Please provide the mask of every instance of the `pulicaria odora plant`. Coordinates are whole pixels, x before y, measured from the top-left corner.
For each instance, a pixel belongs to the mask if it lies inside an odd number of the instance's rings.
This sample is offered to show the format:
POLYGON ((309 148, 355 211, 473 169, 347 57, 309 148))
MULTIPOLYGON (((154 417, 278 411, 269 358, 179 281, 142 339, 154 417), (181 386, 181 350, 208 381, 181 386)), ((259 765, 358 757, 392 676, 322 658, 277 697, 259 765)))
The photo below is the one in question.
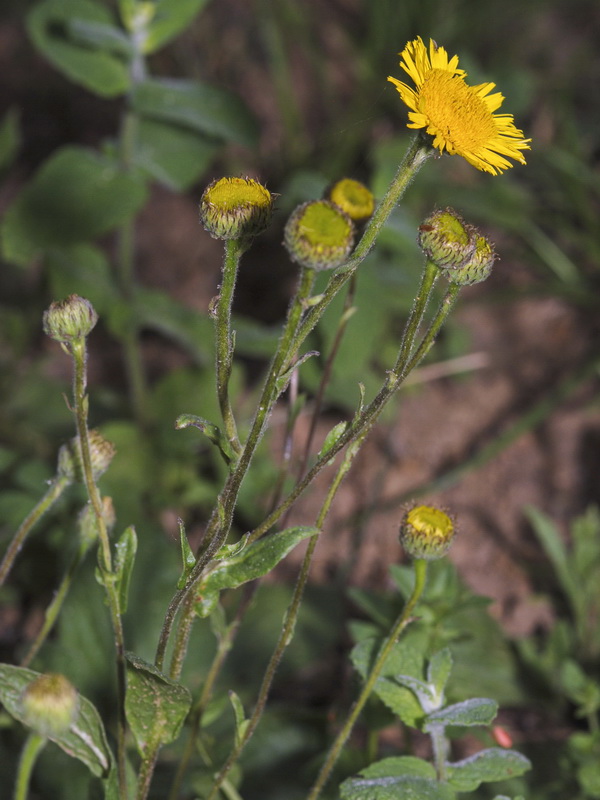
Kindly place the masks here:
MULTIPOLYGON (((422 164, 434 154, 460 155, 478 169, 496 175, 511 166, 509 159, 525 164, 523 153, 530 145, 508 114, 495 114, 503 99, 489 83, 470 87, 457 59, 431 41, 428 49, 419 37, 405 46, 400 62, 415 88, 390 77, 409 110, 408 126, 418 131, 386 193, 377 206, 367 186, 345 177, 327 189, 325 197, 302 204, 291 215, 284 229, 284 245, 301 273, 252 418, 239 427, 229 388, 235 345, 231 311, 239 261, 254 239, 270 224, 275 196, 254 178, 225 177, 207 186, 200 203, 200 218, 209 234, 225 243, 220 293, 210 308, 215 326, 216 384, 221 420, 218 424, 191 413, 180 416, 176 428, 197 427, 208 437, 226 463, 226 475, 197 552, 192 553, 182 525, 183 571, 164 617, 153 665, 126 653, 121 617, 127 605, 127 588, 137 544, 134 529, 126 529, 116 546, 109 539, 114 522, 111 505, 100 494, 95 484, 114 456, 113 447, 87 425, 86 339, 98 319, 90 302, 75 295, 51 306, 44 316, 44 329, 74 359, 73 409, 78 437, 61 451, 57 487, 19 529, 0 567, 0 582, 5 578, 32 524, 73 480, 83 480, 88 493, 93 535, 85 537, 86 545, 99 541, 98 580, 103 584, 114 633, 119 709, 115 759, 108 751, 103 732, 93 746, 104 755, 94 774, 104 777, 109 795, 125 797, 129 741, 137 742, 139 761, 136 800, 146 799, 161 746, 174 740, 187 716, 190 737, 168 798, 180 797, 188 762, 196 752, 195 740, 240 619, 229 627, 218 624, 220 645, 196 703, 178 683, 194 622, 216 608, 222 591, 262 577, 303 538, 309 543, 278 642, 266 668, 255 706, 247 717, 234 692, 237 729, 230 754, 217 774, 206 800, 215 799, 261 718, 277 666, 292 637, 314 550, 339 486, 357 452, 388 401, 431 348, 462 287, 487 279, 495 259, 493 245, 451 209, 433 212, 419 227, 418 239, 425 256, 422 279, 393 364, 383 377, 380 389, 368 403, 363 396, 352 419, 335 426, 309 468, 309 443, 295 479, 287 461, 281 466, 280 492, 267 516, 233 548, 228 544, 240 489, 274 407, 305 359, 300 348, 336 295, 346 286, 370 251, 388 217, 422 164), (302 527, 284 529, 288 511, 321 471, 336 465, 319 512, 302 527), (161 696, 173 717, 156 722, 153 705, 161 696), (446 278, 446 291, 433 309, 433 287, 439 278, 446 278), (335 270, 318 294, 313 292, 317 272, 335 270), (139 719, 154 720, 152 731, 137 728, 139 719)), ((337 736, 309 797, 314 800, 321 791, 393 647, 412 618, 412 612, 423 590, 428 560, 444 556, 452 541, 456 525, 446 513, 430 506, 416 506, 407 511, 401 525, 401 543, 414 561, 415 589, 374 661, 358 701, 337 736)), ((84 730, 70 721, 78 708, 77 696, 64 678, 50 677, 33 684, 24 699, 27 715, 17 709, 13 714, 34 727, 54 704, 65 727, 66 752, 72 752, 69 735, 93 738, 101 723, 84 730)), ((29 685, 36 675, 13 668, 15 686, 29 685)), ((30 659, 43 643, 45 632, 32 647, 30 659)), ((86 716, 91 704, 81 699, 86 716)), ((437 780, 445 780, 442 765, 437 780)))

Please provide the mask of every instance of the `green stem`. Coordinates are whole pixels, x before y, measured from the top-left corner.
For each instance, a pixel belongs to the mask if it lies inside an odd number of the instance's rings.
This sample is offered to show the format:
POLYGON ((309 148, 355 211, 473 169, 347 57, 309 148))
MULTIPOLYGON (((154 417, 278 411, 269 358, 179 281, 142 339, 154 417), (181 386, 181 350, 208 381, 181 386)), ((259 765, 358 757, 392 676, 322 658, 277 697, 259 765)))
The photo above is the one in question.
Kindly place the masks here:
POLYGON ((18 768, 17 779, 13 796, 13 800, 27 800, 32 772, 37 759, 47 742, 47 738, 35 733, 31 733, 28 737, 24 745, 19 762, 18 768))
MULTIPOLYGON (((370 430, 390 398, 397 390, 406 376, 412 371, 425 356, 433 344, 438 333, 448 316, 458 295, 461 287, 451 284, 441 302, 440 307, 418 347, 410 359, 407 352, 403 357, 402 351, 407 348, 407 342, 411 335, 403 337, 400 354, 396 362, 395 370, 390 372, 384 384, 374 399, 351 423, 346 431, 335 443, 313 466, 287 497, 258 527, 251 532, 248 543, 255 541, 271 528, 293 504, 323 468, 327 466, 335 455, 358 436, 370 430)), ((428 294, 421 292, 419 301, 415 305, 408 323, 412 328, 426 306, 434 281, 429 279, 422 281, 422 289, 427 288, 428 294)))
POLYGON ((412 594, 393 626, 389 635, 383 644, 360 694, 332 745, 325 762, 306 800, 316 800, 328 779, 344 745, 349 737, 356 722, 367 701, 370 696, 388 658, 398 639, 411 620, 412 614, 425 586, 427 567, 427 561, 420 559, 414 560, 415 582, 412 594))
POLYGON ((234 452, 240 453, 241 449, 234 417, 229 397, 229 382, 231 374, 233 357, 233 335, 231 329, 231 312, 237 274, 240 258, 246 248, 240 240, 226 240, 225 245, 225 251, 222 278, 215 318, 216 363, 217 391, 218 398, 227 438, 234 452))
POLYGON ((23 544, 27 536, 35 524, 51 507, 58 499, 70 483, 69 479, 65 477, 57 476, 52 481, 44 497, 40 500, 21 524, 10 543, 0 565, 0 586, 3 584, 11 569, 15 559, 23 544))
POLYGON ((83 473, 88 496, 96 518, 99 542, 99 567, 107 597, 115 641, 117 680, 118 721, 117 740, 117 761, 119 789, 122 797, 126 797, 126 750, 125 739, 126 725, 125 710, 126 672, 124 649, 124 636, 119 605, 119 599, 112 576, 112 561, 109 536, 104 517, 100 494, 96 485, 92 465, 87 419, 88 407, 88 398, 86 394, 86 361, 87 357, 85 337, 71 343, 70 350, 74 365, 73 393, 76 424, 81 450, 83 473))
POLYGON ((220 638, 215 656, 207 674, 200 696, 192 709, 190 731, 184 752, 179 762, 176 774, 167 800, 178 800, 184 776, 196 748, 196 741, 200 728, 202 717, 212 696, 214 685, 221 670, 226 657, 230 650, 242 620, 255 592, 255 583, 251 586, 247 585, 244 599, 237 611, 235 618, 228 627, 224 636, 220 638))
POLYGON ((412 141, 398 170, 383 199, 378 205, 348 263, 334 273, 322 294, 321 300, 309 309, 294 341, 294 347, 290 355, 294 358, 299 347, 316 325, 331 301, 351 277, 370 251, 386 221, 423 164, 435 151, 417 135, 412 141))
MULTIPOLYGON (((247 440, 234 470, 227 480, 219 496, 214 510, 208 523, 201 550, 198 554, 197 562, 188 579, 186 586, 175 594, 167 610, 156 653, 155 664, 159 670, 163 667, 168 642, 177 613, 185 599, 193 590, 206 566, 224 542, 231 527, 235 505, 241 483, 247 471, 274 404, 283 386, 278 387, 284 361, 297 328, 303 311, 306 298, 310 295, 314 280, 314 269, 302 269, 298 288, 290 306, 286 323, 270 368, 247 440)), ((182 654, 174 652, 174 660, 181 658, 182 654)), ((183 640, 180 649, 185 648, 183 640)), ((186 625, 183 619, 180 624, 186 625)))
POLYGON ((354 443, 353 447, 349 448, 331 484, 315 524, 319 532, 310 539, 301 567, 292 598, 288 607, 280 635, 263 677, 256 704, 243 735, 232 751, 216 778, 207 800, 214 800, 221 786, 255 731, 263 714, 275 674, 285 651, 292 639, 310 569, 313 556, 321 530, 334 498, 343 479, 349 470, 354 457, 360 447, 362 440, 354 443))
POLYGON ((445 728, 443 724, 430 726, 429 732, 432 743, 433 759, 436 772, 436 777, 439 782, 445 782, 447 775, 446 765, 448 754, 449 744, 445 734, 445 728))

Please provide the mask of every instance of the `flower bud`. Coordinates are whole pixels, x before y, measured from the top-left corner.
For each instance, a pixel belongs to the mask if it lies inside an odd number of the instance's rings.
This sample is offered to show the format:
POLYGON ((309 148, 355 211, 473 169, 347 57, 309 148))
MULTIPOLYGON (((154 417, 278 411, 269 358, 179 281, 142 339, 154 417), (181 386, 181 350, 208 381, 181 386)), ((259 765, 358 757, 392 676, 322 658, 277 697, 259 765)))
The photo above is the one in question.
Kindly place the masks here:
POLYGON ((354 230, 352 222, 348 215, 329 200, 307 202, 295 209, 287 222, 284 233, 284 245, 293 260, 305 267, 320 270, 338 267, 345 261, 353 246, 354 230))
POLYGON ((98 317, 91 303, 87 300, 74 294, 62 301, 53 302, 43 315, 43 329, 47 336, 61 343, 67 344, 87 336, 97 323, 98 317))
POLYGON ((345 178, 338 181, 331 186, 327 193, 327 198, 348 215, 355 224, 360 224, 367 221, 373 213, 375 204, 373 195, 369 189, 362 183, 353 179, 345 178))
POLYGON ((226 240, 253 237, 265 230, 270 223, 273 207, 273 196, 262 184, 250 178, 240 178, 235 177, 220 179, 211 183, 205 190, 200 201, 200 218, 205 228, 213 238, 226 240))
MULTIPOLYGON (((66 477, 71 481, 85 482, 80 441, 77 435, 59 449, 57 473, 62 477, 66 477)), ((116 453, 114 445, 102 436, 98 430, 93 429, 88 432, 93 479, 97 480, 107 469, 116 453)))
POLYGON ((452 542, 456 532, 454 523, 448 514, 434 507, 420 505, 409 509, 405 514, 400 529, 400 541, 405 551, 414 558, 429 560, 439 559, 446 554, 452 542))
POLYGON ((71 683, 63 675, 50 673, 41 675, 32 681, 24 691, 21 700, 25 723, 43 736, 58 737, 67 732, 77 715, 78 707, 78 693, 71 683))
POLYGON ((418 241, 420 246, 428 257, 438 268, 452 270, 463 266, 475 251, 475 243, 472 226, 466 224, 462 218, 450 208, 445 211, 436 211, 427 218, 419 227, 418 241))
POLYGON ((450 281, 459 285, 471 285, 482 281, 488 278, 492 270, 496 255, 492 246, 484 236, 476 236, 475 250, 469 259, 462 266, 447 272, 447 276, 450 281))

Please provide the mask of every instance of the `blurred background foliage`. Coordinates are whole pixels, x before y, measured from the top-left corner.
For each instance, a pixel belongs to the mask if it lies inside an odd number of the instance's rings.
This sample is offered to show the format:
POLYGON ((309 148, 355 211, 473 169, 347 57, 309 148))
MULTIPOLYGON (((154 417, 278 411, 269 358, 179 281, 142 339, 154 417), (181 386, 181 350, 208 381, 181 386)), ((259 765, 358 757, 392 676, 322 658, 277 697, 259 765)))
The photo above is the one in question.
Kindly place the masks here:
MULTIPOLYGON (((206 182, 223 175, 254 174, 280 195, 274 224, 246 257, 235 307, 239 364, 233 377, 242 419, 250 413, 260 369, 275 340, 295 273, 280 245, 285 218, 297 203, 318 197, 330 182, 345 175, 365 181, 380 198, 407 146, 406 111, 386 76, 401 76, 397 54, 410 38, 433 38, 459 57, 472 83, 493 81, 506 98, 504 107, 533 142, 527 165, 492 179, 454 158, 427 164, 361 270, 354 302, 357 307, 335 365, 326 403, 340 414, 354 408, 359 380, 372 394, 393 353, 422 268, 414 231, 432 207, 451 204, 495 240, 504 260, 490 281, 495 291, 475 292, 465 301, 509 304, 525 296, 555 296, 578 311, 582 368, 597 354, 599 268, 600 58, 600 8, 596 0, 405 0, 217 0, 189 3, 189 22, 176 37, 166 34, 148 58, 149 82, 132 87, 117 67, 112 84, 101 79, 69 80, 69 60, 91 44, 89 29, 67 27, 75 15, 115 21, 116 3, 37 3, 5 0, 0 11, 0 197, 2 252, 0 283, 0 525, 7 541, 52 477, 57 447, 74 432, 63 397, 70 380, 67 359, 41 335, 41 314, 51 301, 76 291, 92 301, 102 318, 91 340, 90 385, 92 420, 120 453, 102 480, 102 491, 114 498, 120 528, 135 522, 141 541, 127 630, 131 649, 151 659, 160 622, 180 568, 172 534, 176 514, 185 516, 191 532, 200 528, 222 478, 222 464, 203 439, 172 430, 177 414, 193 411, 217 420, 212 373, 212 324, 205 310, 218 282, 219 251, 196 226, 195 204, 206 182), (137 401, 128 349, 140 340, 144 403, 137 401), (60 61, 64 36, 72 40, 62 71, 49 65, 48 48, 60 61), (123 152, 132 116, 138 126, 135 146, 123 152), (181 202, 164 218, 165 194, 179 196, 181 202)), ((332 669, 340 668, 339 652, 348 646, 342 630, 350 606, 337 585, 314 588, 274 694, 278 703, 246 755, 247 786, 260 786, 261 799, 279 797, 283 780, 322 752, 332 669), (299 684, 314 677, 307 707, 290 709, 299 684)), ((1 596, 0 658, 18 661, 69 559, 82 494, 74 490, 41 522, 1 596)), ((65 670, 84 693, 107 710, 112 687, 108 623, 90 566, 74 586, 44 662, 48 668, 65 670)), ((499 630, 453 575, 448 612, 471 615, 462 646, 467 652, 457 680, 470 689, 480 679, 468 665, 485 663, 486 693, 516 707, 532 697, 519 669, 531 676, 538 649, 511 650, 499 630)), ((289 591, 285 586, 267 586, 260 590, 249 624, 252 635, 240 636, 227 674, 250 698, 289 591)), ((552 669, 582 657, 557 635, 540 649, 546 656, 544 701, 560 705, 559 726, 570 725, 586 681, 568 669, 562 684, 550 681, 552 669)), ((268 497, 275 470, 266 440, 256 467, 244 485, 237 523, 242 532, 261 516, 255 498, 268 497)), ((61 763, 39 796, 80 800, 85 779, 76 766, 61 763), (69 789, 57 784, 63 769, 74 770, 69 789)), ((451 324, 435 353, 436 360, 466 353, 466 333, 451 324)), ((325 355, 337 329, 341 297, 314 336, 311 346, 325 355)), ((572 749, 564 774, 594 757, 596 740, 572 749)), ((303 369, 303 390, 314 393, 323 363, 314 358, 303 369)), ((600 789, 585 777, 571 784, 569 797, 600 797, 600 789)), ((542 769, 526 792, 528 797, 550 798, 542 769)), ((355 593, 352 607, 371 615, 378 601, 355 593)), ((211 654, 212 634, 199 629, 197 652, 211 654)), ((0 731, 1 746, 16 753, 13 733, 0 731)), ((108 49, 118 66, 124 44, 116 38, 108 49)), ((599 667, 597 650, 583 664, 589 676, 599 667)), ((207 775, 198 771, 191 783, 199 792, 207 775)), ((198 683, 205 655, 187 678, 198 683)), ((229 741, 220 717, 214 736, 229 741)), ((390 723, 383 710, 374 708, 373 718, 390 723)), ((568 784, 554 775, 554 793, 568 784)), ((0 783, 11 759, 1 758, 0 783)))

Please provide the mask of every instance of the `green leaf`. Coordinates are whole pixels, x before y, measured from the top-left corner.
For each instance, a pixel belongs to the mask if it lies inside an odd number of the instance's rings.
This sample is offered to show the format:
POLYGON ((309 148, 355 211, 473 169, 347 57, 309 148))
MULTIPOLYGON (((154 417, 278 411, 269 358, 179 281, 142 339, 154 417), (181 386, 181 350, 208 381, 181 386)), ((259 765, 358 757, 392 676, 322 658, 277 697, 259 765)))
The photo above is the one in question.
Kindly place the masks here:
MULTIPOLYGON (((67 731, 57 736, 49 735, 50 739, 69 755, 83 762, 96 777, 108 777, 112 762, 112 755, 107 742, 102 721, 94 705, 79 694, 79 705, 76 718, 67 731)), ((12 716, 25 725, 27 724, 23 714, 21 697, 24 691, 31 682, 39 677, 40 673, 24 668, 0 663, 0 701, 12 716)))
POLYGON ((280 561, 301 541, 318 533, 318 529, 313 527, 294 527, 275 534, 268 535, 246 547, 237 555, 215 563, 211 570, 201 583, 198 589, 199 600, 196 606, 197 613, 202 617, 208 616, 216 605, 220 591, 229 588, 235 588, 249 581, 259 578, 266 574, 280 561))
POLYGON ((132 106, 139 114, 147 118, 177 125, 216 140, 231 141, 250 147, 256 146, 258 134, 256 121, 242 101, 236 96, 224 90, 194 81, 181 79, 156 79, 147 80, 136 85, 132 93, 132 106))
MULTIPOLYGON (((398 683, 396 675, 408 675, 421 680, 429 637, 423 626, 413 625, 406 630, 398 643, 396 643, 385 663, 381 674, 375 683, 374 692, 405 724, 416 727, 423 718, 424 712, 412 691, 398 683)), ((365 638, 354 647, 351 653, 351 661, 365 681, 369 673, 371 666, 384 640, 378 636, 374 638, 365 638)))
POLYGON ((428 715, 426 719, 424 729, 429 730, 436 726, 465 726, 488 725, 492 722, 498 712, 498 705, 495 701, 485 698, 474 698, 452 705, 428 715))
POLYGON ((492 748, 481 751, 463 761, 447 764, 447 775, 449 783, 457 791, 464 792, 476 790, 481 783, 505 780, 519 776, 531 768, 531 763, 526 757, 515 751, 498 748, 492 748))
POLYGON ((348 429, 349 424, 346 420, 335 425, 329 432, 326 437, 322 447, 317 456, 318 460, 324 457, 335 445, 348 429))
POLYGON ((179 430, 192 426, 198 428, 218 449, 227 465, 232 464, 235 460, 235 455, 226 437, 218 427, 209 421, 196 415, 188 414, 182 414, 176 419, 175 428, 179 430))
POLYGON ((16 108, 12 108, 5 114, 0 127, 0 172, 10 167, 16 157, 20 143, 19 116, 18 112, 16 108))
POLYGON ((169 679, 152 665, 128 652, 127 657, 127 689, 125 706, 127 719, 133 733, 139 752, 143 755, 146 749, 174 741, 179 733, 191 706, 192 698, 187 688, 169 679))
POLYGON ((437 782, 434 767, 427 762, 412 756, 388 758, 371 765, 361 772, 359 776, 348 779, 340 785, 340 794, 343 800, 403 800, 454 800, 454 792, 446 785, 437 782))
POLYGON ((127 610, 129 587, 137 550, 137 537, 134 526, 129 526, 123 533, 115 546, 116 553, 115 564, 115 572, 116 580, 115 584, 119 599, 119 609, 121 614, 125 614, 127 610))
POLYGON ((106 7, 88 0, 46 0, 33 8, 27 18, 27 28, 33 43, 55 67, 74 82, 103 97, 115 97, 125 93, 130 85, 128 61, 123 58, 123 41, 114 25, 112 14, 106 7), (120 41, 120 47, 115 46, 120 41))
POLYGON ((134 155, 134 164, 150 177, 170 189, 180 192, 188 189, 209 166, 218 148, 218 144, 189 129, 169 123, 151 120, 142 120, 138 127, 138 134, 134 155))
POLYGON ((158 0, 155 5, 155 12, 147 27, 142 49, 145 54, 152 53, 164 46, 186 28, 205 5, 208 0, 158 0))
POLYGON ((113 162, 85 148, 67 146, 56 152, 45 162, 7 211, 0 230, 4 255, 8 260, 26 266, 38 253, 57 247, 67 247, 104 234, 128 219, 140 209, 146 198, 145 184, 138 177, 121 172, 113 162))
POLYGON ((250 721, 245 718, 245 714, 242 703, 237 694, 233 690, 229 690, 229 697, 234 711, 236 728, 235 729, 235 743, 237 747, 240 744, 250 721))
POLYGON ((446 648, 434 654, 430 660, 427 673, 428 681, 434 688, 438 697, 442 697, 446 685, 451 673, 453 662, 452 656, 449 648, 446 648))

